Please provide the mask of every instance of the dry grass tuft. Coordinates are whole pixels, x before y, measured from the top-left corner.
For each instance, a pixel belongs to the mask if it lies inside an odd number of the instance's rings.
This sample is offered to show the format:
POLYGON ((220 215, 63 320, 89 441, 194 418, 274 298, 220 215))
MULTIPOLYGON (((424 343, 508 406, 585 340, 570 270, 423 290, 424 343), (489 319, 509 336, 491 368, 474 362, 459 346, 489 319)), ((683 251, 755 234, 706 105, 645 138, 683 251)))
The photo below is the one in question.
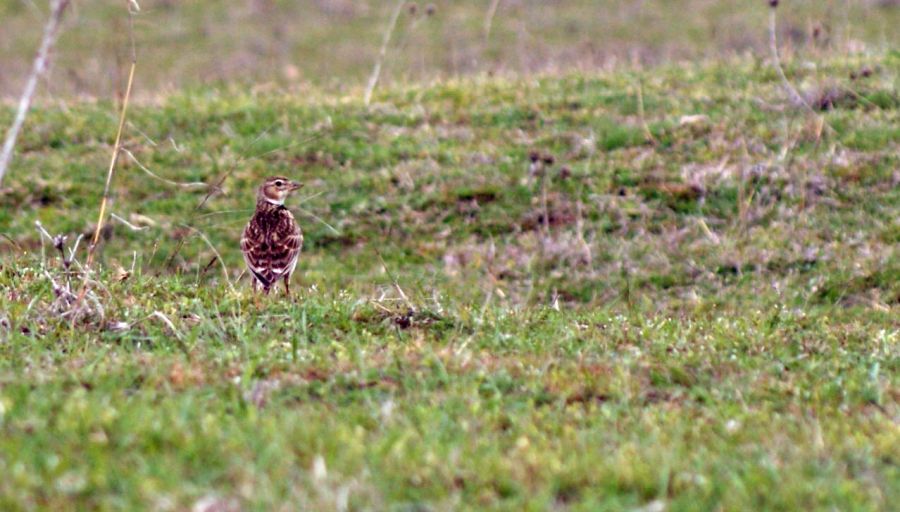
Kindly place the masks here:
POLYGON ((42 262, 43 276, 50 284, 54 297, 46 311, 50 316, 68 321, 75 325, 101 325, 105 317, 105 311, 100 298, 93 289, 99 284, 89 278, 89 274, 76 257, 82 235, 77 238, 67 254, 65 245, 68 237, 61 235, 51 236, 38 221, 36 227, 41 237, 50 241, 59 256, 59 265, 51 268, 46 261, 42 262), (77 283, 85 282, 85 288, 80 292, 76 291, 77 283))

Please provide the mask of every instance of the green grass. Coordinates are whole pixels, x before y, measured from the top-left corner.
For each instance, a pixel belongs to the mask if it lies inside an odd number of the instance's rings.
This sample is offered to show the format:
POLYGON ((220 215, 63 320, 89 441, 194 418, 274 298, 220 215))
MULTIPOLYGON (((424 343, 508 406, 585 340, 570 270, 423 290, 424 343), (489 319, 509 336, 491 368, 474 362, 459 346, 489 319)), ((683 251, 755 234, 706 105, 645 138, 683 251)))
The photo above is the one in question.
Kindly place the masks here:
MULTIPOLYGON (((116 120, 112 103, 70 102, 65 109, 45 105, 30 113, 0 203, 0 474, 0 509, 187 509, 204 499, 247 509, 382 510, 524 509, 811 510, 887 510, 900 500, 900 338, 900 300, 897 53, 864 59, 832 59, 786 71, 805 90, 834 85, 876 101, 846 101, 821 114, 829 126, 818 141, 810 114, 786 106, 781 85, 769 69, 745 58, 723 64, 513 79, 480 77, 377 90, 373 108, 364 108, 355 89, 343 95, 312 88, 301 93, 200 89, 132 106, 124 144, 145 166, 169 180, 223 182, 223 190, 200 205, 207 191, 172 187, 146 175, 124 155, 113 182, 111 212, 147 228, 136 232, 115 221, 99 249, 97 294, 106 316, 72 324, 55 312, 50 276, 65 282, 55 250, 33 228, 39 220, 51 234, 88 232, 95 221, 116 120), (241 269, 238 239, 262 177, 281 173, 305 181, 304 196, 288 202, 304 225, 306 244, 292 302, 266 297, 257 308, 241 269), (529 177, 531 151, 555 157, 543 176, 529 177), (210 247, 185 225, 201 231, 223 257, 232 292, 210 247), (643 83, 645 119, 637 117, 636 84, 643 83), (851 82, 849 73, 867 64, 874 76, 851 82), (686 125, 681 117, 699 114, 706 120, 686 125), (403 289, 416 311, 400 298, 392 279, 403 289), (644 121, 657 143, 644 140, 644 121)), ((0 109, 0 126, 12 117, 0 109)))

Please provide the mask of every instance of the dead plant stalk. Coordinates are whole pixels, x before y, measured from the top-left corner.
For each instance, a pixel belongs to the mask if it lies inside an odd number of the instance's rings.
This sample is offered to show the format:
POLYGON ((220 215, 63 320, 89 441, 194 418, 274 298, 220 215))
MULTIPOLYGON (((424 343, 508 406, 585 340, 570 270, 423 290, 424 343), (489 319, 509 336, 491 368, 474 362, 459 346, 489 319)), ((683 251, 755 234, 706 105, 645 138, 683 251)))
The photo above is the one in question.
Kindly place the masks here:
POLYGON ((819 115, 793 85, 787 77, 782 65, 778 47, 777 32, 777 9, 774 5, 770 10, 769 29, 769 40, 773 63, 785 90, 791 98, 792 102, 808 111, 812 115, 816 122, 816 142, 820 140, 824 128, 832 129, 826 122, 823 116, 819 115))
POLYGON ((124 126, 131 94, 136 64, 136 60, 132 59, 124 99, 115 140, 100 207, 100 210, 96 227, 89 250, 86 265, 89 269, 92 264, 94 254, 105 219, 106 210, 109 200, 109 192, 117 161, 120 150, 121 138, 124 126))

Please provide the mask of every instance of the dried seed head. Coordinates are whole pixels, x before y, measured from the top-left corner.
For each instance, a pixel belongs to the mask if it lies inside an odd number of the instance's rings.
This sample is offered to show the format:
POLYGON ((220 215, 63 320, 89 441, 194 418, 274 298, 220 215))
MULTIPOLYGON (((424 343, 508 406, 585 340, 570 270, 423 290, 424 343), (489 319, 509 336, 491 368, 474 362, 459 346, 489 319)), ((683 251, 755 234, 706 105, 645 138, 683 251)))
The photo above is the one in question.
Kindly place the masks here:
POLYGON ((779 1, 777 0, 769 0, 769 6, 774 9, 778 7, 779 3, 779 1))
POLYGON ((417 3, 413 2, 410 2, 407 6, 407 11, 410 16, 414 16, 416 15, 418 11, 418 7, 417 3))
POLYGON ((569 178, 572 174, 571 170, 568 166, 564 166, 560 169, 559 173, 559 177, 561 180, 565 180, 569 178))
POLYGON ((428 4, 426 7, 426 15, 431 16, 435 14, 437 9, 436 5, 434 4, 428 4))
POLYGON ((53 245, 58 251, 63 252, 65 242, 67 237, 64 235, 57 235, 52 238, 53 245))
POLYGON ((545 154, 542 158, 544 164, 547 165, 553 165, 555 162, 555 158, 553 155, 549 154, 545 154))
POLYGON ((540 154, 535 150, 533 150, 529 152, 529 159, 532 163, 536 163, 541 159, 540 154))

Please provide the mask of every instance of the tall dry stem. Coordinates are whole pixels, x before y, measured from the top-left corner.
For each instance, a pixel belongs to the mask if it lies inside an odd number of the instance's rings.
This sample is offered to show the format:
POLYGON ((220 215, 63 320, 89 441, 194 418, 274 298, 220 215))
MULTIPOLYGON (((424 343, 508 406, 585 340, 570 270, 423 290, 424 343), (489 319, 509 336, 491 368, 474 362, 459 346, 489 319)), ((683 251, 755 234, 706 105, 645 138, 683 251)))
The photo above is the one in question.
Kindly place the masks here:
POLYGON ((106 218, 106 211, 109 200, 109 193, 111 184, 121 145, 121 137, 123 130, 127 113, 136 65, 136 61, 132 60, 117 131, 109 167, 106 180, 97 223, 88 254, 86 263, 88 268, 91 266, 96 247, 106 218))
POLYGON ((133 17, 140 9, 136 1, 130 0, 128 7, 129 17, 129 32, 131 47, 131 63, 128 78, 113 149, 108 170, 97 223, 88 252, 85 268, 89 270, 92 264, 97 244, 105 222, 111 184, 121 147, 121 139, 126 119, 136 67, 136 51, 134 35, 133 17))

